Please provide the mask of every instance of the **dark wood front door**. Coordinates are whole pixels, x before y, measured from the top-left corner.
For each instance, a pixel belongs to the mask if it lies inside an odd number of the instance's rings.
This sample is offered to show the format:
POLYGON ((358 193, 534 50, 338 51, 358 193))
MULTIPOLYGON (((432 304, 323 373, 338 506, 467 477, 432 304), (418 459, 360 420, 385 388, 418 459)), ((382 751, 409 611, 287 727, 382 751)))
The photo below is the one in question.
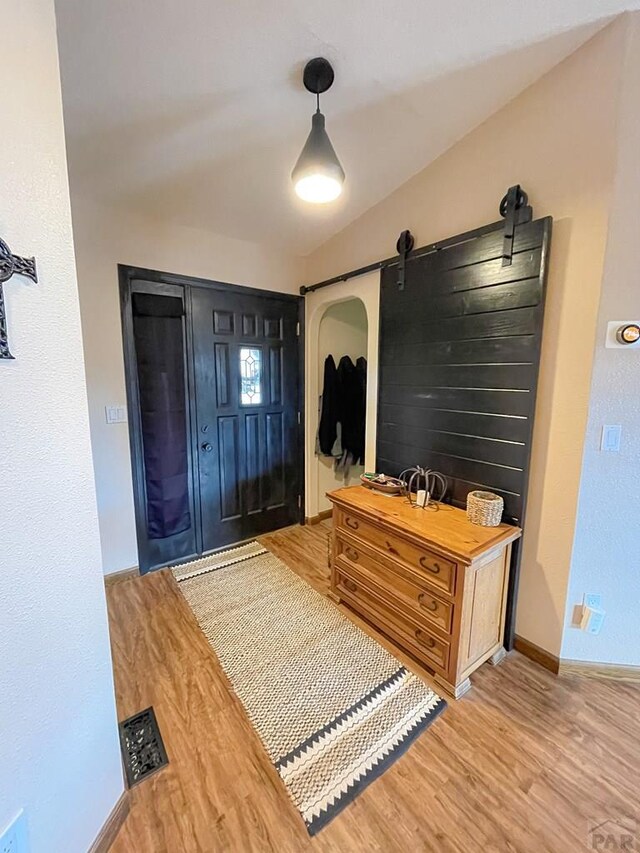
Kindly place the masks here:
POLYGON ((195 380, 197 407, 198 455, 202 521, 203 551, 209 550, 294 523, 298 520, 300 487, 298 445, 298 307, 295 301, 276 298, 272 295, 243 294, 236 291, 194 288, 192 298, 195 380))
POLYGON ((286 295, 126 267, 120 267, 123 324, 139 565, 142 572, 186 560, 301 520, 303 481, 301 408, 300 298, 286 295))

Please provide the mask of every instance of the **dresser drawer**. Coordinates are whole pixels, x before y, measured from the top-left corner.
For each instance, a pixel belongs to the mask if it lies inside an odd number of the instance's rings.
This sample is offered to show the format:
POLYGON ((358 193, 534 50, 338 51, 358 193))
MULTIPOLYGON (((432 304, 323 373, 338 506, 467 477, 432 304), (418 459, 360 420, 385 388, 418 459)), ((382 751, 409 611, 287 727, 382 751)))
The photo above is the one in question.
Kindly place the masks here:
POLYGON ((381 600, 363 578, 348 570, 342 565, 335 564, 334 569, 334 584, 337 592, 347 603, 399 643, 428 664, 446 674, 448 668, 450 649, 449 643, 406 615, 395 610, 391 603, 381 600))
POLYGON ((336 521, 338 533, 342 530, 365 541, 393 559, 408 566, 426 578, 428 582, 451 595, 455 595, 456 566, 454 562, 427 549, 421 548, 391 532, 386 531, 359 515, 338 508, 336 521))
POLYGON ((399 564, 397 569, 391 568, 393 563, 365 546, 338 533, 336 537, 336 556, 347 572, 354 570, 371 585, 379 588, 380 595, 385 599, 389 597, 395 599, 397 608, 403 611, 412 610, 420 621, 426 620, 447 634, 451 633, 454 605, 431 592, 431 587, 411 579, 416 573, 405 571, 399 564))

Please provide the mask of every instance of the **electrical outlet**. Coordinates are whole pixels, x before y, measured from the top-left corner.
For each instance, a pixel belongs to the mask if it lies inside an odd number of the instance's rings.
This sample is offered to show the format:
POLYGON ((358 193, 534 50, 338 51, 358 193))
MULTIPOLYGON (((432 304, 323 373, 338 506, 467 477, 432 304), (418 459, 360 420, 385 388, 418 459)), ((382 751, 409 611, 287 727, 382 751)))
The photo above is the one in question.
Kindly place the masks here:
POLYGON ((0 837, 0 853, 28 853, 26 839, 25 818, 22 809, 16 817, 0 837))
POLYGON ((596 635, 600 633, 605 619, 605 614, 603 610, 592 609, 590 618, 586 630, 588 634, 596 635))
POLYGON ((600 447, 601 451, 620 453, 621 435, 621 425, 604 425, 602 429, 600 447))
POLYGON ((585 606, 582 609, 582 617, 580 626, 583 631, 592 635, 596 635, 600 633, 604 622, 605 614, 603 610, 585 606))
POLYGON ((584 594, 583 606, 592 609, 601 609, 602 599, 601 594, 584 594))

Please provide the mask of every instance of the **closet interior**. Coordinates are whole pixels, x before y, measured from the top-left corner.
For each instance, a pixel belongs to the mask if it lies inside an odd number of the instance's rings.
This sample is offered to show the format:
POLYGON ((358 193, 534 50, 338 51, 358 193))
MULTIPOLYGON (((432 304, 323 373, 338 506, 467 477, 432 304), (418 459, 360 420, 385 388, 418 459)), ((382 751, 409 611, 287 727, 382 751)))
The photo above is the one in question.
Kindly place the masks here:
POLYGON ((366 433, 366 383, 368 324, 365 306, 359 298, 351 298, 327 307, 319 324, 318 339, 318 386, 320 394, 315 427, 316 441, 315 463, 318 469, 317 484, 318 509, 321 513, 332 506, 325 493, 342 486, 356 484, 364 470, 364 452, 366 433))

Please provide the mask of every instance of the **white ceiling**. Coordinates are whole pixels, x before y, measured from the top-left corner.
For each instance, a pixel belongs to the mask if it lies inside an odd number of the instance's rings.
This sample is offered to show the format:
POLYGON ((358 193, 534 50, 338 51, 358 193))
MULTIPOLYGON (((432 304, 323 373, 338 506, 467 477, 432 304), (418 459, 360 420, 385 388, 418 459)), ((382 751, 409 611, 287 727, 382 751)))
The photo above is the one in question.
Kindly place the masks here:
POLYGON ((279 245, 298 255, 308 253, 399 186, 596 32, 612 16, 640 0, 377 0, 92 0, 56 0, 69 163, 74 190, 114 206, 235 237, 279 245), (319 208, 300 203, 292 192, 289 175, 309 130, 314 101, 301 84, 301 72, 307 58, 324 54, 335 66, 337 81, 321 102, 328 130, 348 177, 341 200, 319 208))

